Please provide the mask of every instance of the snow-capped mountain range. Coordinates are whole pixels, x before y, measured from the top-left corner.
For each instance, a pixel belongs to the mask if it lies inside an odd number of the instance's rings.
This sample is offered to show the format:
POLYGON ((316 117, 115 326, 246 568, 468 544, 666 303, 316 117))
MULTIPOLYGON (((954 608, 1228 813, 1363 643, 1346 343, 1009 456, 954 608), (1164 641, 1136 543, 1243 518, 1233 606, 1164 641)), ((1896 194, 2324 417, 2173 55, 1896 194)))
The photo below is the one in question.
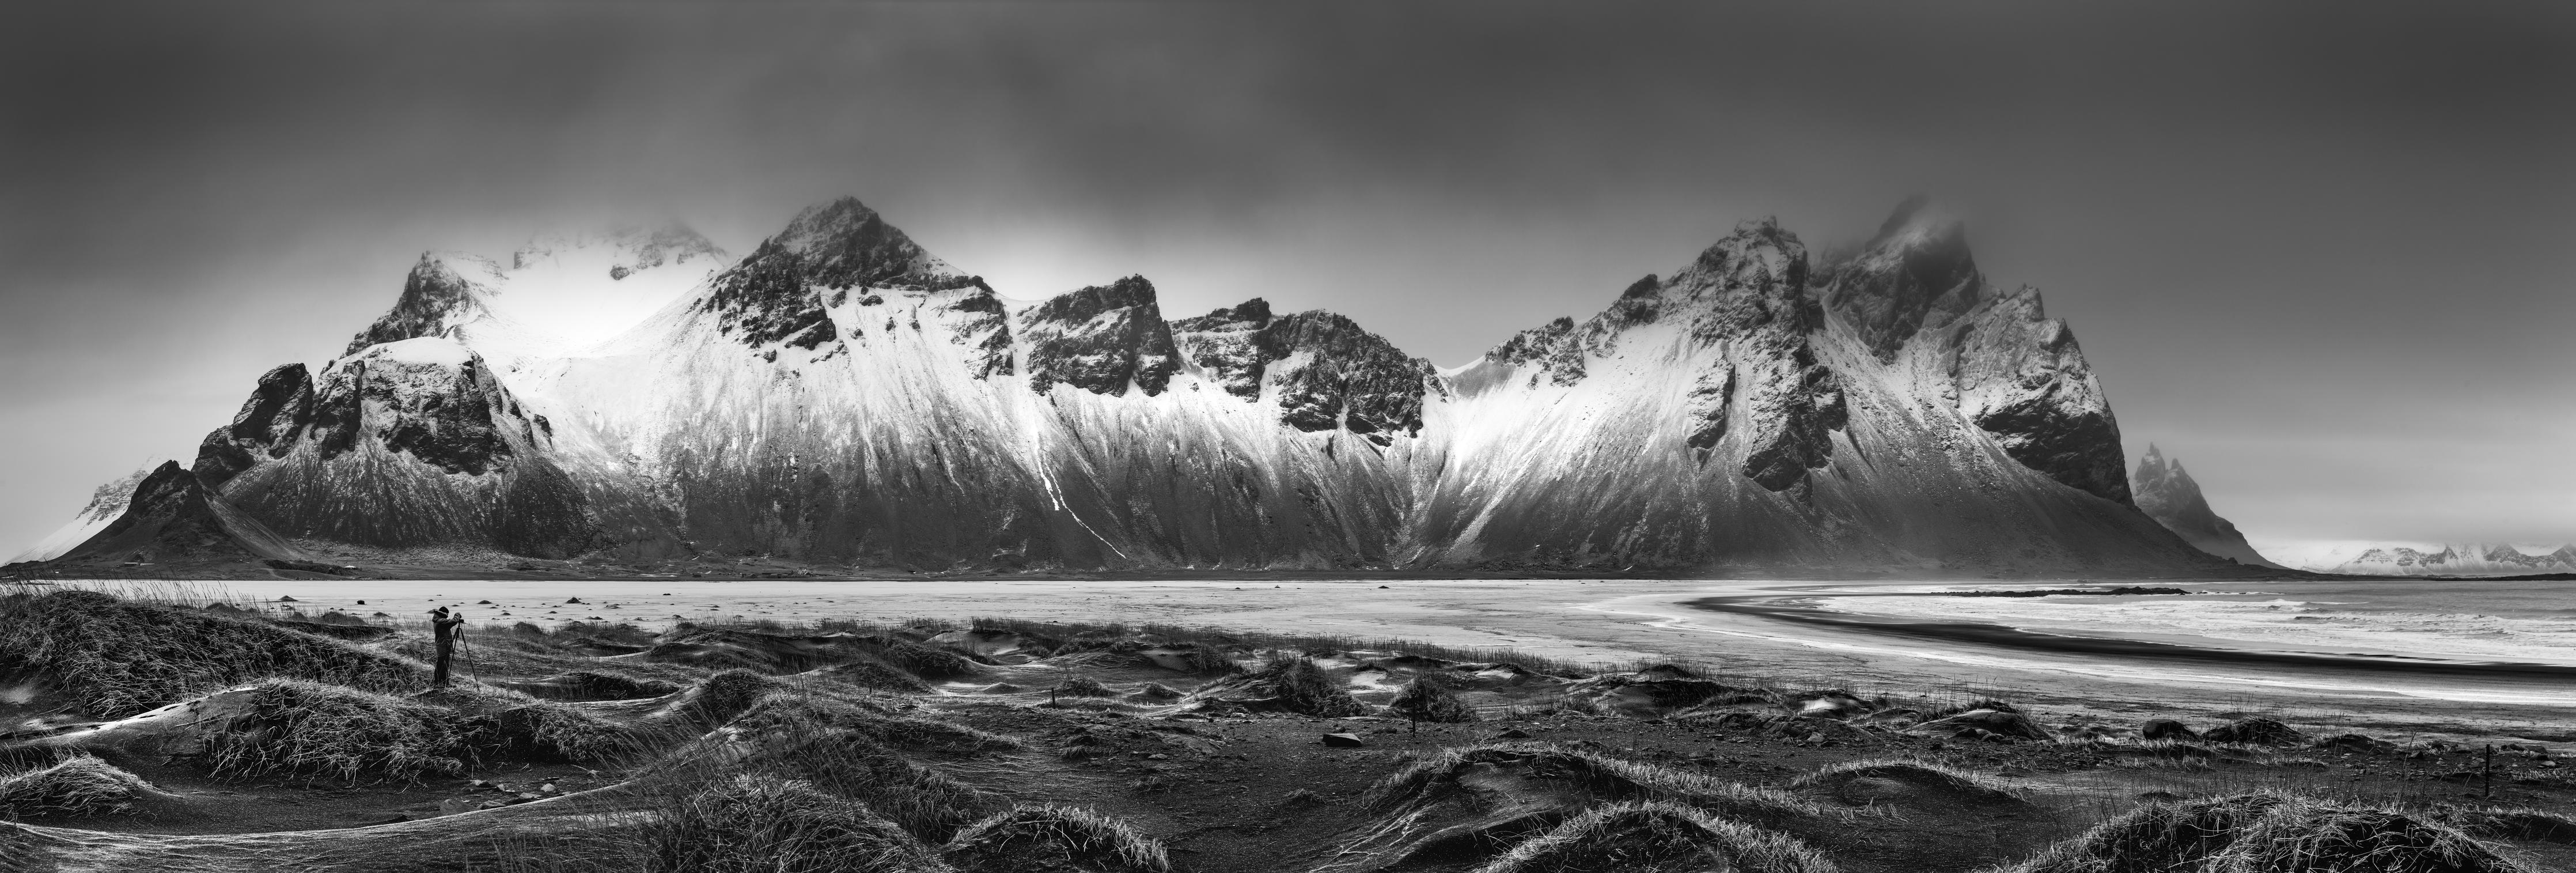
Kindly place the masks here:
POLYGON ((2487 542, 2430 543, 2426 542, 2346 542, 2317 544, 2309 547, 2279 547, 2266 550, 2287 566, 2318 572, 2361 575, 2411 576, 2483 576, 2576 573, 2576 544, 2541 546, 2487 542))
MULTIPOLYGON (((289 363, 265 374, 233 420, 208 435, 188 470, 211 508, 305 549, 364 546, 372 553, 653 559, 760 554, 821 565, 899 568, 1355 568, 1359 567, 1856 568, 1951 572, 2202 572, 2227 568, 2158 525, 2133 503, 2115 419, 2071 332, 2028 287, 1999 290, 1974 265, 1961 227, 1910 201, 1852 258, 1822 262, 1771 220, 1748 221, 1670 274, 1636 280, 1597 314, 1525 330, 1466 366, 1438 369, 1335 313, 1276 311, 1264 300, 1170 319, 1141 275, 1033 300, 1012 298, 933 256, 856 199, 812 207, 737 261, 682 227, 633 230, 535 245, 504 263, 433 253, 412 268, 392 309, 319 370, 289 363)), ((103 545, 93 529, 62 561, 122 561, 188 546, 103 545)))

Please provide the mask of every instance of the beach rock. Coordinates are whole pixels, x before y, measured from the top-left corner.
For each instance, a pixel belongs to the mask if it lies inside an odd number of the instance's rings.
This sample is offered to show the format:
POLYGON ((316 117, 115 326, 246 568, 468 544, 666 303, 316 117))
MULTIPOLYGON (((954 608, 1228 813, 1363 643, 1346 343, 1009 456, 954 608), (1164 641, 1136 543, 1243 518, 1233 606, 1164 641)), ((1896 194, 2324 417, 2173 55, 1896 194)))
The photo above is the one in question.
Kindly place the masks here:
POLYGON ((1322 736, 1322 743, 1329 747, 1360 747, 1365 745, 1363 739, 1356 734, 1348 733, 1330 733, 1322 736))
POLYGON ((1915 735, 1975 739, 1999 739, 2009 741, 2047 741, 2052 739, 2050 733, 2022 713, 1980 708, 1923 723, 1908 729, 1907 733, 1915 735))
POLYGON ((2316 741, 2316 747, 2356 753, 2386 753, 2396 751, 2398 747, 2394 743, 2354 733, 2347 733, 2316 741))
POLYGON ((2256 717, 2228 723, 2205 731, 2202 738, 2212 742, 2252 745, 2292 745, 2306 740, 2306 735, 2276 720, 2256 717))
POLYGON ((1788 703, 1796 707, 1798 716, 1813 718, 1847 719, 1867 712, 1870 708, 1867 703, 1847 693, 1839 691, 1829 691, 1792 698, 1788 703))
POLYGON ((2183 740, 2198 739, 2200 735, 2181 721, 2170 719, 2150 719, 2141 726, 2139 734, 2142 740, 2183 740))

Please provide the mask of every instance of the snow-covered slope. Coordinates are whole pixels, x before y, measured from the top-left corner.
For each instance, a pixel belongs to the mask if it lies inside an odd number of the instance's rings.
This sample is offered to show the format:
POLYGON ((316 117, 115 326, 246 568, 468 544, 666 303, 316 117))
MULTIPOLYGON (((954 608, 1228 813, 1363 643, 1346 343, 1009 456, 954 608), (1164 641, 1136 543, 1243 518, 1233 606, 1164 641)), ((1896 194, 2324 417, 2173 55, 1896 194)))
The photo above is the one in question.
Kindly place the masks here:
POLYGON ((128 475, 98 486, 90 499, 70 521, 56 531, 11 559, 9 563, 51 560, 61 556, 86 541, 123 515, 136 488, 153 469, 146 465, 128 475))
POLYGON ((1012 299, 937 259, 856 199, 809 208, 754 251, 609 335, 653 294, 591 324, 547 300, 592 300, 602 262, 677 276, 714 264, 710 246, 673 243, 657 263, 626 241, 597 256, 521 255, 509 269, 459 256, 425 257, 394 307, 317 376, 294 364, 266 375, 235 421, 207 437, 196 472, 234 504, 288 535, 323 542, 636 558, 747 553, 861 566, 1305 567, 1883 568, 1951 572, 2183 572, 2221 567, 2132 507, 2113 415, 2064 322, 2046 317, 2035 290, 1996 291, 1976 269, 1959 227, 1909 202, 1855 258, 1819 265, 1795 236, 1770 221, 1748 222, 1670 276, 1637 281, 1595 316, 1526 330, 1471 365, 1440 371, 1332 312, 1276 313, 1262 300, 1173 320, 1141 275, 1034 300, 1012 299))
POLYGON ((2466 576, 2515 575, 2576 572, 2576 544, 2564 544, 2553 547, 2496 543, 2352 542, 2276 553, 2284 564, 2300 569, 2341 574, 2404 576, 2456 575, 2466 576))
POLYGON ((392 310, 351 341, 347 355, 381 342, 425 336, 442 336, 470 344, 478 353, 506 369, 528 360, 578 356, 626 331, 695 289, 728 263, 724 253, 694 231, 675 224, 621 228, 602 233, 540 237, 513 254, 507 265, 465 253, 427 252, 412 269, 392 310))
POLYGON ((2199 549, 2244 564, 2271 567, 2280 566, 2257 552, 2231 522, 2212 511, 2198 485, 2178 461, 2168 461, 2152 443, 2130 479, 2137 505, 2143 512, 2199 549))

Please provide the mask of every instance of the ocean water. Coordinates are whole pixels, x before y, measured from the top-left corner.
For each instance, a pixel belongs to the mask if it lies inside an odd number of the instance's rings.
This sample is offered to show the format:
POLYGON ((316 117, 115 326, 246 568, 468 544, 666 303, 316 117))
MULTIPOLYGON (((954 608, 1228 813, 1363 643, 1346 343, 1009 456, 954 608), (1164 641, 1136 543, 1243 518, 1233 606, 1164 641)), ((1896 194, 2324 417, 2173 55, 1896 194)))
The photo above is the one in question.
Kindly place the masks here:
POLYGON ((2194 591, 2188 595, 2135 596, 1957 597, 1936 592, 2081 586, 2031 585, 1920 585, 1841 596, 1828 594, 1809 602, 1815 609, 1915 621, 1994 625, 2041 634, 2159 642, 2203 648, 2407 658, 2474 664, 2537 664, 2576 666, 2576 582, 2392 581, 2201 583, 2139 583, 2194 591))

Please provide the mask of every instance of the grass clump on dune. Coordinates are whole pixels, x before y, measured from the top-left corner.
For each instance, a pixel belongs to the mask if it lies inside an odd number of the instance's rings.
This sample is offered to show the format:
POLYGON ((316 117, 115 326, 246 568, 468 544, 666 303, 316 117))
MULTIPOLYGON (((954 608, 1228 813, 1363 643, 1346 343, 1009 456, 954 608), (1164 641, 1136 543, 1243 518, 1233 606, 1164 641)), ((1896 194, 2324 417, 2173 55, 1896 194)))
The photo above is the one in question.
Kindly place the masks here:
POLYGON ((784 680, 743 669, 728 669, 711 675, 679 693, 672 702, 657 710, 656 714, 684 719, 702 728, 713 728, 731 721, 771 694, 799 690, 795 685, 784 680))
POLYGON ((1025 744, 1012 738, 949 722, 894 714, 893 709, 868 701, 790 692, 765 696, 727 725, 746 734, 787 736, 818 730, 849 730, 884 744, 912 750, 958 755, 1025 749, 1025 744))
POLYGON ((816 669, 800 675, 823 679, 861 689, 915 694, 928 693, 931 688, 919 678, 875 659, 861 659, 816 669))
POLYGON ((1456 723, 1471 722, 1478 719, 1476 711, 1439 684, 1418 676, 1403 687, 1389 704, 1389 714, 1419 722, 1456 723))
POLYGON ((2525 869, 2455 829, 2384 808, 2343 805, 2273 793, 2258 792, 2175 804, 2152 804, 2103 823, 2000 873, 2305 873, 2309 871, 2370 871, 2374 873, 2528 873, 2525 869))
POLYGON ((132 813, 134 800, 161 793, 139 777, 92 756, 78 755, 26 772, 0 777, 0 817, 17 819, 44 816, 79 816, 132 813))
POLYGON ((964 784, 908 760, 890 748, 856 731, 825 729, 780 739, 742 764, 749 769, 781 778, 801 780, 833 795, 864 803, 868 808, 923 841, 944 842, 965 826, 994 814, 1008 806, 1000 797, 964 784))
POLYGON ((512 707, 468 721, 468 742, 484 757, 499 759, 588 763, 603 762, 635 753, 648 745, 648 738, 641 732, 577 708, 553 702, 541 701, 512 707))
POLYGON ((489 680, 492 684, 543 699, 563 701, 600 701, 645 699, 663 696, 682 690, 682 684, 662 679, 640 678, 624 674, 591 670, 576 670, 539 679, 527 680, 489 680))
POLYGON ((247 713, 227 731, 211 738, 205 755, 211 773, 218 776, 241 777, 275 774, 338 778, 353 782, 366 773, 393 780, 416 781, 425 776, 462 774, 470 756, 456 714, 442 708, 362 690, 293 679, 269 679, 252 687, 247 713))
POLYGON ((87 715, 121 719, 218 688, 273 675, 376 691, 395 691, 418 686, 428 673, 426 665, 342 641, 291 630, 250 619, 165 605, 128 602, 86 590, 0 595, 0 674, 36 675, 72 697, 87 715))
POLYGON ((1546 833, 1520 844, 1477 873, 1590 873, 1615 870, 1624 873, 1697 873, 1711 869, 1747 873, 1833 873, 1839 868, 1807 846, 1786 835, 1711 816, 1698 810, 1666 802, 1608 804, 1585 811, 1546 833))
POLYGON ((942 852, 951 860, 974 871, 1013 871, 1066 868, 1133 873, 1167 873, 1171 868, 1164 845, 1141 834, 1125 822, 1083 809, 1050 804, 1022 806, 979 822, 958 833, 942 852))
POLYGON ((1880 799, 1887 795, 1914 796, 1932 802, 2018 802, 2019 794, 2009 785, 1992 778, 1927 760, 1888 758, 1871 758, 1835 763, 1799 777, 1790 783, 1791 788, 1827 792, 1848 801, 1880 799))
POLYGON ((889 639, 870 646, 873 655, 894 668, 925 680, 940 681, 968 678, 982 673, 981 667, 974 661, 960 654, 903 640, 889 639))
POLYGON ((2486 838, 2525 840, 2576 845, 2576 819, 2529 808, 2446 806, 2436 810, 2434 819, 2471 835, 2486 838))
POLYGON ((634 847, 631 869, 663 873, 933 873, 950 869, 920 843, 860 804, 836 798, 804 782, 743 774, 677 800, 653 822, 637 830, 642 844, 634 847))
POLYGON ((1194 696, 1236 705, 1253 706, 1315 716, 1334 717, 1362 714, 1369 711, 1309 658, 1301 655, 1282 654, 1265 662, 1260 669, 1251 672, 1231 674, 1202 688, 1194 696))
POLYGON ((1493 764, 1547 771, 1574 783, 1601 801, 1665 801, 1735 816, 1763 819, 1834 814, 1815 803, 1775 789, 1744 786, 1684 770, 1620 760, 1552 744, 1500 743, 1453 748, 1416 762, 1380 780, 1363 794, 1363 803, 1372 810, 1390 812, 1431 801, 1459 789, 1459 777, 1480 765, 1493 764))
POLYGON ((2217 868, 2232 873, 2302 873, 2306 871, 2371 871, 2375 873, 2524 873, 2525 868, 2496 854, 2492 849, 2451 827, 2417 819, 2391 809, 2350 806, 2301 799, 2279 805, 2249 828, 2218 858, 2217 868))

